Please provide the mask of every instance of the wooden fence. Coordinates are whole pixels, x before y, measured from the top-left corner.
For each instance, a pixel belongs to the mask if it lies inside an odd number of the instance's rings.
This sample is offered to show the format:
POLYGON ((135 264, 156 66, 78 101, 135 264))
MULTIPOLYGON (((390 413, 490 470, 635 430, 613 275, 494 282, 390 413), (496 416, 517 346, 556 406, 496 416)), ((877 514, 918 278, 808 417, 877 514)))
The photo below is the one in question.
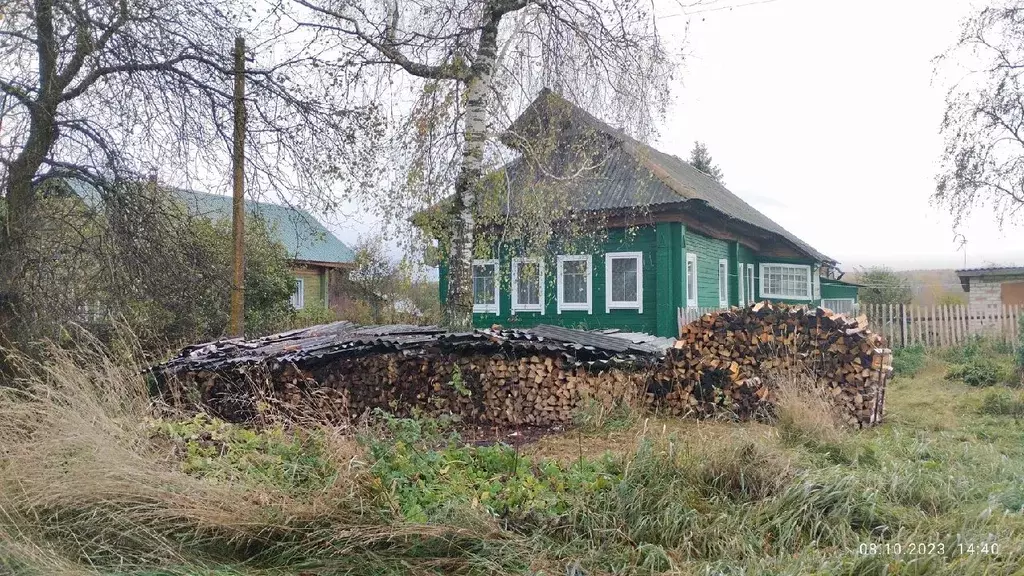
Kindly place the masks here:
POLYGON ((720 307, 690 308, 682 307, 677 309, 677 334, 681 334, 682 327, 697 320, 702 316, 707 313, 719 311, 725 309, 720 307))
MULTIPOLYGON (((965 342, 971 337, 980 335, 1010 343, 1016 348, 1020 341, 1020 329, 1019 320, 1024 313, 1024 305, 1007 305, 983 310, 971 309, 964 305, 924 306, 891 304, 860 304, 851 315, 867 315, 872 330, 883 335, 891 348, 898 348, 919 345, 927 347, 951 347, 965 342)), ((717 307, 705 308, 679 308, 677 314, 679 329, 707 313, 722 310, 717 307)))
POLYGON ((1010 343, 1015 347, 1019 344, 1019 319, 1024 312, 1024 306, 1006 305, 979 310, 960 305, 925 306, 881 304, 861 304, 858 313, 867 315, 871 328, 885 336, 891 347, 903 347, 919 345, 927 347, 946 347, 958 345, 975 336, 984 336, 1010 343))

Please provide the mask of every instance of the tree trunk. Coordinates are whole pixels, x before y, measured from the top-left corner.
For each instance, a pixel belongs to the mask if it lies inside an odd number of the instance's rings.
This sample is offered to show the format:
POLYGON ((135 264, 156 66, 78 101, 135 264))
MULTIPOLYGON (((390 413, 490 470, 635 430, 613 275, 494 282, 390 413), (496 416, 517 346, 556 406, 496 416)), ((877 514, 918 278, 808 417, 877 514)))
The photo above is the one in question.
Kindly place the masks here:
POLYGON ((34 4, 34 17, 37 35, 39 95, 29 106, 29 134, 24 146, 8 167, 8 179, 5 190, 6 208, 6 221, 2 222, 0 234, 0 345, 11 345, 17 342, 16 327, 22 310, 19 284, 24 270, 24 251, 35 205, 34 179, 57 139, 57 127, 56 120, 61 91, 67 80, 59 77, 57 66, 57 47, 53 22, 53 4, 51 0, 36 0, 34 4))
MULTIPOLYGON (((442 314, 442 324, 450 329, 464 330, 472 327, 473 296, 471 275, 475 236, 475 211, 483 174, 484 149, 487 136, 487 111, 490 82, 497 52, 498 27, 502 14, 497 11, 487 15, 487 21, 482 30, 476 55, 467 84, 467 98, 464 137, 463 158, 455 188, 455 196, 452 209, 453 231, 449 261, 449 278, 446 302, 442 314)), ((496 282, 501 280, 497 272, 496 282)))

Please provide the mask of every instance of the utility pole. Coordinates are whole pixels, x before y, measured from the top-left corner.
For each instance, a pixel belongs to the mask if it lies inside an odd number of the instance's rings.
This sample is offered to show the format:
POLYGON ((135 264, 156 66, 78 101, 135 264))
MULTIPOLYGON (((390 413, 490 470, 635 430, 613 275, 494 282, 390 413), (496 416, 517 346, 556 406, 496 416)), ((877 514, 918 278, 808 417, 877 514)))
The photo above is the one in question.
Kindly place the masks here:
POLYGON ((233 171, 233 284, 231 298, 231 310, 230 335, 234 337, 244 337, 244 331, 244 153, 246 117, 244 97, 245 87, 245 50, 244 39, 238 35, 235 40, 234 56, 233 133, 232 165, 233 171))

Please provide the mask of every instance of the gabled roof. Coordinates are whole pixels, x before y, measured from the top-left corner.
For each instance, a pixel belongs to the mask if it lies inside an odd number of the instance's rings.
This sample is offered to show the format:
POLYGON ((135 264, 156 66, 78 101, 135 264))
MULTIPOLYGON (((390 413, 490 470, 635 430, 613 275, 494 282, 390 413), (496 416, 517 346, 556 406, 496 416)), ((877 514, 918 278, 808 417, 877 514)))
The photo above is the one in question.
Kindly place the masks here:
MULTIPOLYGON (((625 134, 548 89, 544 89, 522 115, 513 122, 503 139, 512 147, 517 147, 516 138, 531 138, 554 117, 560 121, 558 129, 579 132, 581 125, 611 139, 603 161, 588 178, 568 192, 578 210, 610 210, 634 207, 698 202, 721 214, 782 238, 818 261, 836 262, 797 237, 741 199, 716 180, 676 156, 664 153, 625 134)), ((525 161, 521 158, 505 166, 511 179, 525 178, 525 161)))
MULTIPOLYGON (((308 212, 302 209, 246 199, 245 204, 246 213, 262 219, 276 234, 291 258, 298 261, 327 264, 347 264, 355 262, 355 253, 308 212)), ((229 196, 170 187, 165 187, 184 203, 189 214, 195 217, 201 217, 213 220, 230 219, 232 215, 233 199, 229 196)), ((98 208, 102 201, 98 190, 93 185, 78 179, 67 179, 63 182, 77 195, 93 208, 98 208)))

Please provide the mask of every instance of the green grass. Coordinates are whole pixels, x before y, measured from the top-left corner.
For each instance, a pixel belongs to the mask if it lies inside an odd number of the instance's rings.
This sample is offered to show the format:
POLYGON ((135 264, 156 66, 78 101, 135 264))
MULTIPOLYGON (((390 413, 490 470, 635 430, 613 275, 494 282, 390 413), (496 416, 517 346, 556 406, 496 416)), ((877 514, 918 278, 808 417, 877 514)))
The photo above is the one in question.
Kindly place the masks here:
POLYGON ((821 432, 820 421, 801 430, 799 417, 786 420, 786 434, 760 424, 652 419, 631 413, 611 418, 613 426, 586 426, 522 447, 466 445, 446 422, 383 418, 354 438, 326 428, 298 429, 276 426, 256 431, 206 418, 148 420, 142 394, 133 398, 130 386, 94 386, 98 378, 132 380, 115 366, 82 376, 69 366, 49 367, 36 383, 35 394, 0 397, 0 574, 207 574, 211 576, 273 574, 562 574, 573 564, 590 574, 1018 574, 1024 555, 1024 395, 1004 386, 981 388, 945 378, 951 364, 977 353, 958 351, 942 357, 920 354, 915 369, 901 372, 887 390, 887 424, 873 430, 821 432))

